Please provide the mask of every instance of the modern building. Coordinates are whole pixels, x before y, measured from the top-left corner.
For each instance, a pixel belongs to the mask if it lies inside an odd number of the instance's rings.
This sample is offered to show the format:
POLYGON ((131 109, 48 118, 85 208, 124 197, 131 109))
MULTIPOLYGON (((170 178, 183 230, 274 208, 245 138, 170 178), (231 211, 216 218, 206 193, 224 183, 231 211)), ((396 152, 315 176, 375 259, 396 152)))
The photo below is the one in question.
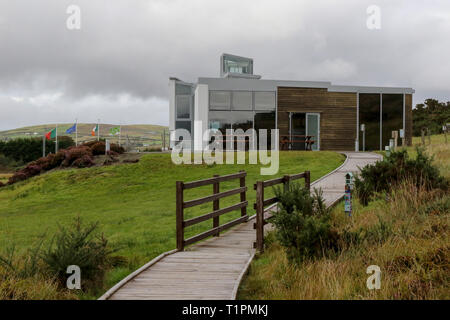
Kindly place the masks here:
POLYGON ((170 94, 169 101, 170 113, 169 126, 171 131, 181 128, 188 130, 192 136, 192 147, 198 151, 205 145, 201 143, 202 132, 195 132, 194 121, 198 130, 200 123, 202 130, 212 128, 219 129, 224 133, 229 129, 279 129, 279 148, 293 150, 338 150, 343 151, 382 150, 388 144, 394 130, 402 130, 407 146, 412 144, 412 96, 415 91, 411 88, 395 87, 378 87, 334 85, 330 82, 275 80, 266 80, 253 73, 253 59, 227 54, 222 54, 220 61, 220 78, 198 78, 197 83, 188 83, 175 78, 170 78, 170 94), (360 131, 363 126, 365 131, 360 131))

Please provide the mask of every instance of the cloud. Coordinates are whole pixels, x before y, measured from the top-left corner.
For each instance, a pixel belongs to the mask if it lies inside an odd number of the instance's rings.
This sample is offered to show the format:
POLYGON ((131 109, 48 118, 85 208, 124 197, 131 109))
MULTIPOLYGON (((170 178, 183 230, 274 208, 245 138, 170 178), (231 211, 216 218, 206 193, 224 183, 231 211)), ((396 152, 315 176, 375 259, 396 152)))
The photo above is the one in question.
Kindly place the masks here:
POLYGON ((255 61, 255 72, 267 79, 324 80, 339 84, 409 86, 416 89, 415 103, 431 96, 450 101, 450 64, 446 62, 450 44, 447 38, 450 33, 450 2, 445 0, 427 1, 398 1, 380 0, 376 2, 381 9, 381 30, 370 30, 366 28, 367 7, 374 3, 364 0, 331 1, 287 0, 230 0, 226 2, 209 0, 136 0, 132 1, 46 0, 34 1, 16 0, 0 2, 0 93, 8 99, 0 99, 0 129, 12 128, 22 124, 50 121, 71 122, 74 115, 89 119, 109 119, 113 122, 126 121, 131 123, 143 119, 149 123, 168 124, 168 77, 175 76, 193 83, 199 76, 219 76, 219 55, 224 52, 253 57, 255 61), (66 29, 67 6, 77 4, 81 9, 81 30, 66 29), (27 101, 17 101, 12 97, 25 97, 27 101))

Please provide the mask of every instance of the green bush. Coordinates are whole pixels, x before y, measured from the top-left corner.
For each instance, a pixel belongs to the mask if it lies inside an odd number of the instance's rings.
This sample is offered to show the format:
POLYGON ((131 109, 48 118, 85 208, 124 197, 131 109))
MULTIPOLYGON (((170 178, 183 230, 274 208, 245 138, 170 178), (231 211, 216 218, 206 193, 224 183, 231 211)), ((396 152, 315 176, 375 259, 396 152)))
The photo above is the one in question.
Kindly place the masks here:
POLYGON ((98 223, 83 225, 79 216, 70 228, 59 227, 59 231, 54 237, 48 249, 43 252, 42 258, 50 274, 54 275, 64 287, 67 277, 66 268, 71 265, 77 265, 81 268, 82 289, 87 289, 97 287, 103 285, 104 276, 105 272, 109 266, 109 255, 115 251, 109 248, 108 242, 103 235, 99 236, 93 236, 98 227, 98 223))
POLYGON ((285 248, 289 261, 295 264, 299 263, 306 259, 316 257, 328 250, 336 247, 337 240, 337 236, 332 230, 329 222, 330 216, 322 197, 321 192, 315 191, 314 195, 310 195, 309 191, 303 188, 298 184, 292 184, 288 190, 275 189, 276 196, 279 200, 279 210, 274 216, 273 223, 276 228, 276 236, 281 245, 285 248))
POLYGON ((405 181, 410 181, 418 187, 423 185, 428 190, 435 189, 448 190, 450 182, 440 175, 439 169, 432 164, 433 158, 427 156, 424 152, 422 148, 417 148, 417 157, 414 159, 410 159, 406 150, 392 152, 389 157, 385 157, 383 161, 364 167, 355 179, 355 184, 357 196, 363 205, 367 205, 370 200, 376 193, 385 192, 390 192, 392 188, 396 188, 399 184, 405 181))

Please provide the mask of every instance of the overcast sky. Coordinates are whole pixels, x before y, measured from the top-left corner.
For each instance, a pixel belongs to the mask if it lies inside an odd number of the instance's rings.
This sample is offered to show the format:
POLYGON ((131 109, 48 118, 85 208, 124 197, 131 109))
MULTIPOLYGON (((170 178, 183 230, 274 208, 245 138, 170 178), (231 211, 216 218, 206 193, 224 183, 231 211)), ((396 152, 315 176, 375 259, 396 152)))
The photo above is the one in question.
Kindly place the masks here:
POLYGON ((331 81, 336 84, 413 87, 416 91, 414 105, 429 97, 450 101, 450 0, 399 0, 375 1, 353 0, 328 1, 314 0, 229 0, 225 1, 195 0, 0 0, 0 131, 28 125, 61 122, 94 122, 131 124, 136 123, 168 125, 168 77, 173 76, 194 83, 199 76, 218 77, 220 53, 225 52, 254 58, 254 71, 265 79, 314 80, 331 81), (65 24, 70 15, 65 12, 69 5, 78 5, 81 10, 81 30, 69 30, 65 24), (381 30, 372 30, 367 27, 367 7, 377 5, 381 10, 381 30))

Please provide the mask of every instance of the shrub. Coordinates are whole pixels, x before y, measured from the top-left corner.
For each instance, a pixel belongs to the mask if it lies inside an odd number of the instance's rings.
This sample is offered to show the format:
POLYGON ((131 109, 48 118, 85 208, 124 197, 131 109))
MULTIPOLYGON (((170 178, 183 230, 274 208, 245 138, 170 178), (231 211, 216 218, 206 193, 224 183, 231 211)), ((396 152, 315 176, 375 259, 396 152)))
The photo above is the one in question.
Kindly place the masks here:
MULTIPOLYGON (((8 158, 12 159, 18 162, 22 162, 27 163, 36 160, 42 156, 42 138, 32 137, 34 138, 22 138, 12 139, 6 142, 0 143, 0 153, 4 154, 8 158)), ((75 144, 72 138, 67 136, 59 136, 58 139, 58 143, 59 149, 65 149, 75 144)), ((45 140, 46 151, 54 153, 55 149, 55 145, 54 140, 45 140)))
POLYGON ((105 143, 101 141, 100 141, 91 146, 92 154, 95 155, 104 155, 105 153, 105 143))
POLYGON ((355 185, 358 198, 363 205, 367 205, 369 201, 375 193, 384 192, 389 192, 403 182, 407 180, 412 181, 417 187, 424 185, 427 190, 435 189, 448 190, 450 182, 440 175, 438 168, 432 164, 433 158, 428 157, 424 152, 422 148, 417 148, 417 157, 414 159, 409 159, 407 151, 403 150, 392 153, 382 161, 378 162, 373 165, 369 165, 361 169, 360 175, 355 178, 355 185))
POLYGON ((297 184, 292 184, 289 189, 285 191, 275 188, 275 192, 276 196, 279 200, 279 210, 274 216, 273 223, 276 228, 276 235, 281 245, 285 248, 289 261, 293 263, 299 263, 308 258, 312 258, 321 254, 327 250, 336 247, 337 237, 335 233, 331 229, 329 221, 329 211, 326 207, 323 199, 321 193, 316 190, 312 197, 308 191, 297 184))
POLYGON ((110 145, 110 149, 112 152, 116 152, 118 154, 122 154, 126 151, 125 150, 122 146, 120 146, 117 144, 112 144, 110 145))
POLYGON ((66 269, 70 265, 75 265, 79 266, 82 272, 82 289, 89 289, 103 284, 104 274, 109 265, 109 255, 114 251, 109 248, 108 242, 102 235, 95 237, 94 234, 98 227, 98 223, 83 225, 81 219, 78 217, 70 228, 59 227, 59 231, 54 237, 50 245, 47 250, 43 252, 42 259, 50 273, 55 276, 64 287, 67 277, 66 269))
POLYGON ((77 159, 73 161, 72 165, 73 167, 84 168, 89 167, 95 165, 95 164, 91 156, 90 156, 86 154, 81 157, 82 158, 77 158, 77 159))
POLYGON ((92 155, 92 151, 89 147, 83 146, 79 146, 77 147, 72 147, 64 151, 65 153, 65 157, 63 163, 62 161, 62 166, 68 167, 69 166, 76 160, 85 157, 87 160, 86 156, 90 158, 92 155))

